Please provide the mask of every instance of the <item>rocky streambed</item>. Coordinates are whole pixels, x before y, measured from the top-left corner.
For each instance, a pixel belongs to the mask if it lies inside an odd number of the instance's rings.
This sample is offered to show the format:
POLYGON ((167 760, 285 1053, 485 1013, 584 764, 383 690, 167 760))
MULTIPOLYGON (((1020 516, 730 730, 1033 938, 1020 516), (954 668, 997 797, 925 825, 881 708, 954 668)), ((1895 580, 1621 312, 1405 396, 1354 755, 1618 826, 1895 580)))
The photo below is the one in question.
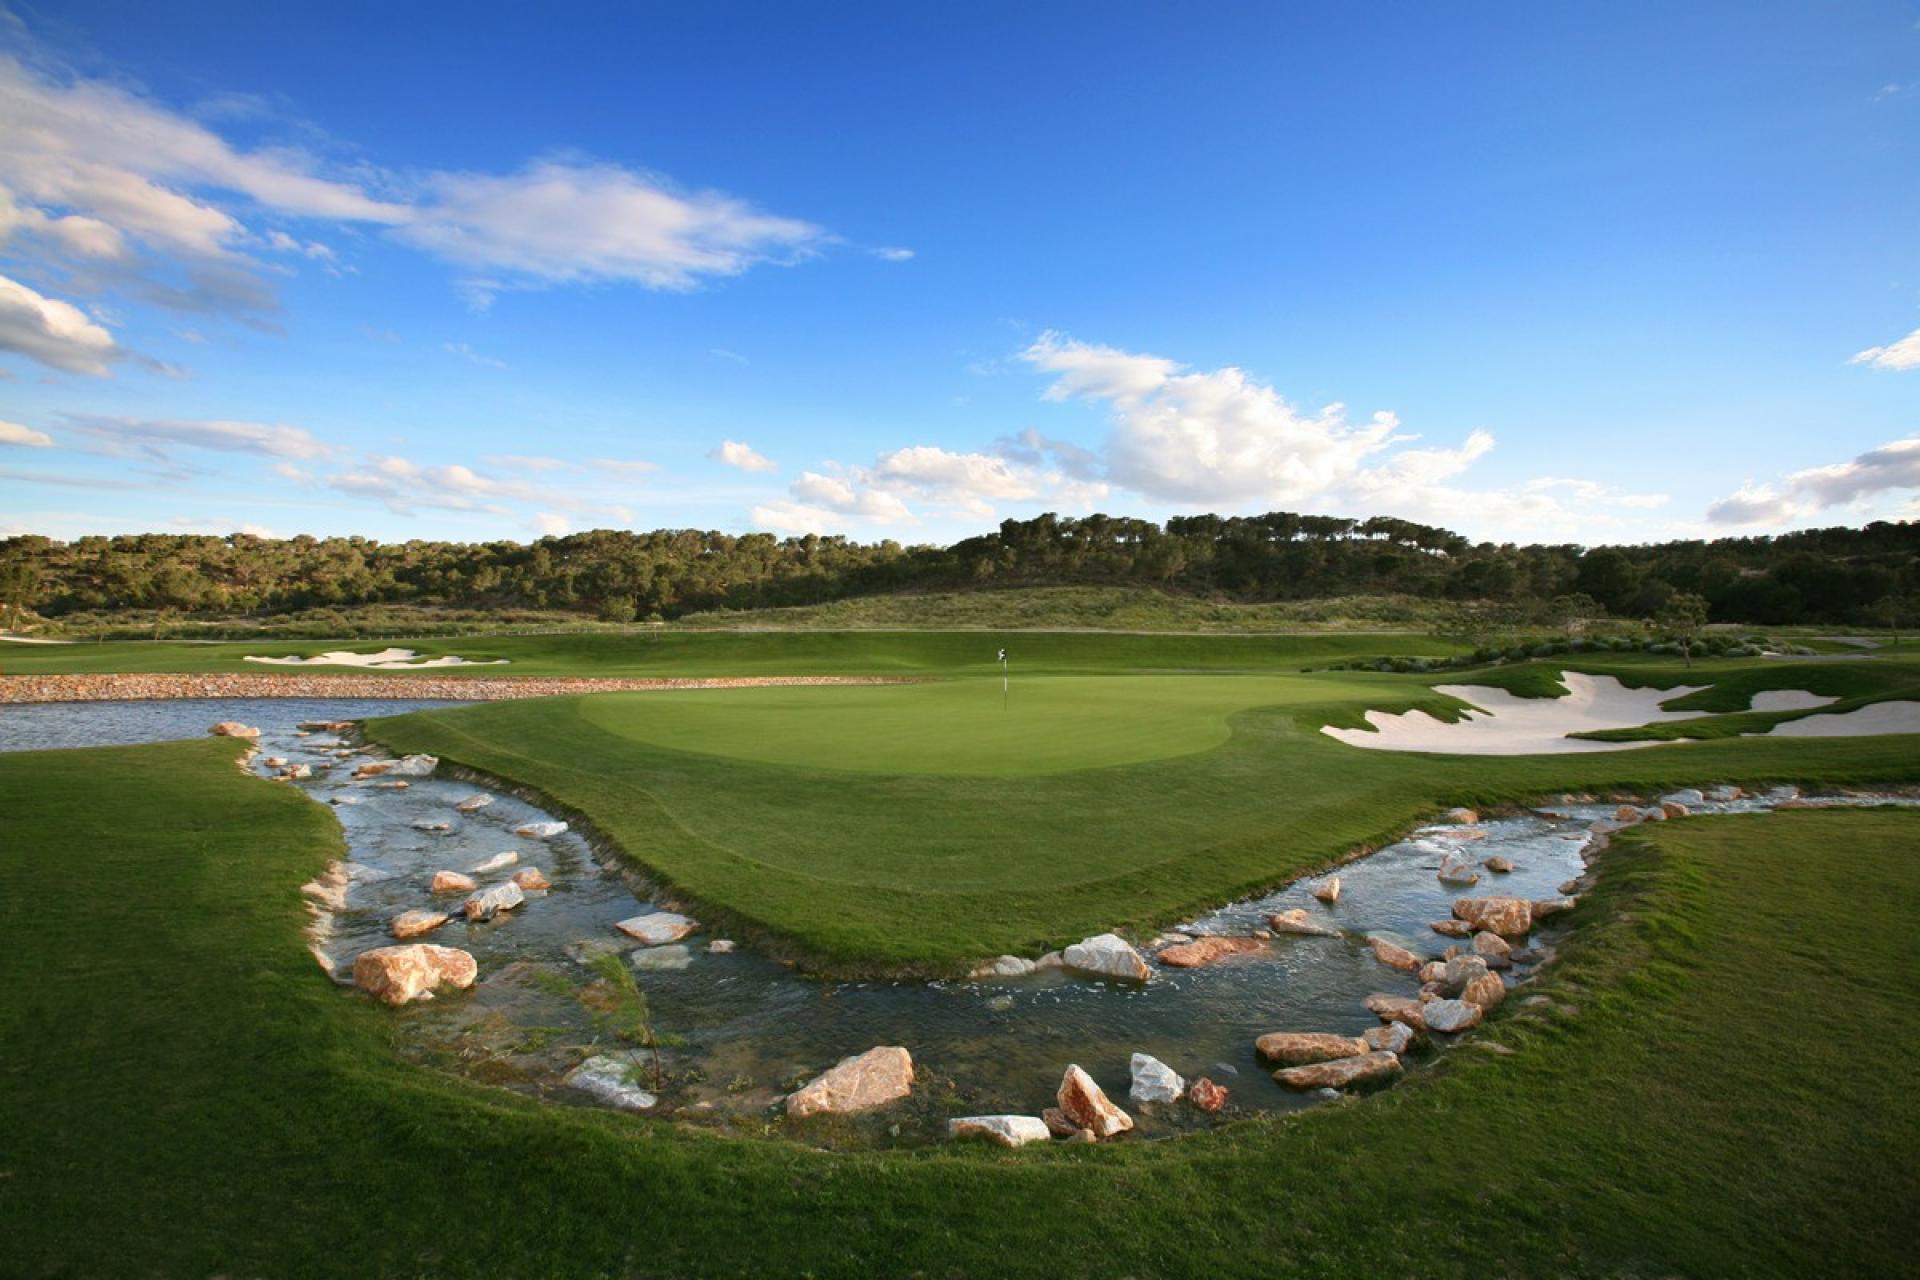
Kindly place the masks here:
MULTIPOLYGON (((330 805, 344 827, 351 856, 305 889, 314 913, 312 945, 347 997, 389 1001, 396 1050, 417 1061, 565 1105, 610 1106, 753 1134, 783 1133, 826 1145, 914 1144, 966 1138, 1003 1142, 1127 1140, 1181 1133, 1245 1111, 1296 1109, 1392 1082, 1427 1058, 1473 1038, 1476 1024, 1505 1000, 1528 1000, 1525 985, 1549 960, 1605 837, 1629 824, 1791 805, 1889 803, 1889 796, 1803 797, 1789 787, 1752 795, 1728 786, 1641 803, 1570 795, 1538 810, 1499 815, 1460 812, 1326 874, 1205 914, 1150 940, 1093 937, 1045 957, 998 957, 965 981, 817 981, 719 936, 636 872, 511 791, 451 775, 428 757, 391 761, 356 743, 352 720, 386 705, 185 703, 169 737, 203 733, 216 720, 258 735, 249 767, 330 805)), ((0 749, 36 745, 15 716, 72 716, 79 709, 48 706, 0 718, 0 749)))

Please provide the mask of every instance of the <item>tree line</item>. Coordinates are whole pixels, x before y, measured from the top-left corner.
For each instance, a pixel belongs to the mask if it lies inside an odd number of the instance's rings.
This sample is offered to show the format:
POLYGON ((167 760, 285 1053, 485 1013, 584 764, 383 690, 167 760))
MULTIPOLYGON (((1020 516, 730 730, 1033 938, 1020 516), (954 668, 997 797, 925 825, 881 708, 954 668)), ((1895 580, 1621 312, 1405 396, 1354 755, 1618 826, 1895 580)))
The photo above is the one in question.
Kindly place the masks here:
POLYGON ((146 534, 58 541, 31 535, 0 539, 0 605, 48 617, 151 609, 189 616, 259 616, 372 605, 567 611, 614 621, 675 618, 692 612, 801 605, 890 592, 1067 584, 1139 585, 1247 602, 1386 594, 1529 607, 1582 596, 1607 617, 1644 618, 1658 614, 1677 593, 1702 599, 1713 621, 1767 625, 1895 623, 1920 587, 1920 522, 1880 522, 1767 536, 1615 546, 1474 543, 1449 530, 1390 518, 1358 520, 1280 512, 1257 516, 1182 515, 1164 523, 1102 515, 1005 520, 995 531, 945 547, 811 535, 798 537, 685 530, 583 532, 524 543, 380 542, 369 539, 146 534))

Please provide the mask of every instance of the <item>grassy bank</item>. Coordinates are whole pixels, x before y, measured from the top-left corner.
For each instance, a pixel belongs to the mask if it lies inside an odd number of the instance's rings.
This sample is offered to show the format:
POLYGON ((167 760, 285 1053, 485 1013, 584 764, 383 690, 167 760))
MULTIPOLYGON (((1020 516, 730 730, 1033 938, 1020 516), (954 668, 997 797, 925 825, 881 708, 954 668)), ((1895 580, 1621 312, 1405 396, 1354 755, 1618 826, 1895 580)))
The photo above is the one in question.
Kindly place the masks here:
POLYGON ((330 987, 303 951, 296 886, 338 849, 330 819, 300 796, 233 771, 230 742, 0 757, 0 797, 12 836, 0 850, 0 915, 11 963, 0 997, 0 1042, 9 1046, 0 1095, 0 1203, 10 1275, 1005 1276, 1422 1274, 1894 1274, 1908 1265, 1908 1207, 1920 1199, 1920 1102, 1908 1086, 1920 1025, 1906 982, 1920 954, 1905 908, 1920 892, 1913 814, 1812 812, 1688 822, 1641 833, 1612 853, 1538 1011, 1511 1001, 1485 1034, 1516 1054, 1451 1053, 1444 1066, 1383 1095, 1285 1120, 1260 1117, 1179 1142, 1003 1153, 974 1147, 843 1156, 675 1130, 671 1123, 534 1105, 398 1064, 382 1010, 330 987))
MULTIPOLYGON (((614 695, 423 712, 373 723, 368 732, 400 751, 423 751, 535 787, 561 808, 585 817, 720 923, 830 972, 955 972, 1001 952, 1033 955, 1117 926, 1146 929, 1325 864, 1353 847, 1383 841, 1424 815, 1454 804, 1500 805, 1570 790, 1647 790, 1720 781, 1920 781, 1913 738, 1795 741, 1723 740, 1599 754, 1520 757, 1453 757, 1355 750, 1317 732, 1324 723, 1358 723, 1365 708, 1457 708, 1417 679, 1341 672, 1306 676, 1029 678, 1003 709, 997 680, 965 680, 881 689, 744 690, 686 696, 614 695)), ((1672 663, 1641 674, 1670 683, 1684 674, 1672 663)))

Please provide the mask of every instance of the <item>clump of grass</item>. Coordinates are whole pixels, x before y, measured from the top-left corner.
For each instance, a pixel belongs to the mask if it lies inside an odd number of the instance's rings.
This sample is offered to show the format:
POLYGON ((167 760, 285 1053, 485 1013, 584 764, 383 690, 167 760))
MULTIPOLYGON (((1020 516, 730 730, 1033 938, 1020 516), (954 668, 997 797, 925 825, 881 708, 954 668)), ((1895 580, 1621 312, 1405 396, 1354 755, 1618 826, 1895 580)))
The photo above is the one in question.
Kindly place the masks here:
POLYGON ((650 1051, 653 1089, 657 1092, 664 1087, 664 1072, 659 1052, 659 1044, 652 1026, 649 1005, 631 967, 621 953, 606 953, 594 957, 589 966, 606 985, 605 999, 592 1009, 596 1024, 603 1032, 621 1040, 644 1047, 650 1051))

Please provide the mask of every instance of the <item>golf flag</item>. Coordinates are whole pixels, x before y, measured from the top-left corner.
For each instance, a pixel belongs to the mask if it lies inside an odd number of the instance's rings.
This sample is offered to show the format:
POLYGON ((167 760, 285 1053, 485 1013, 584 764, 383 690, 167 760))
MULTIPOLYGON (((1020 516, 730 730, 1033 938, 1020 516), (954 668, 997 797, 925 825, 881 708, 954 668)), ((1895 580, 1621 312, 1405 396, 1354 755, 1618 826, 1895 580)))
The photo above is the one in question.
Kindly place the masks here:
POLYGON ((1003 711, 1007 703, 1009 686, 1008 673, 1008 655, 1006 647, 1001 647, 998 651, 998 660, 1002 666, 1003 672, 1003 711))

